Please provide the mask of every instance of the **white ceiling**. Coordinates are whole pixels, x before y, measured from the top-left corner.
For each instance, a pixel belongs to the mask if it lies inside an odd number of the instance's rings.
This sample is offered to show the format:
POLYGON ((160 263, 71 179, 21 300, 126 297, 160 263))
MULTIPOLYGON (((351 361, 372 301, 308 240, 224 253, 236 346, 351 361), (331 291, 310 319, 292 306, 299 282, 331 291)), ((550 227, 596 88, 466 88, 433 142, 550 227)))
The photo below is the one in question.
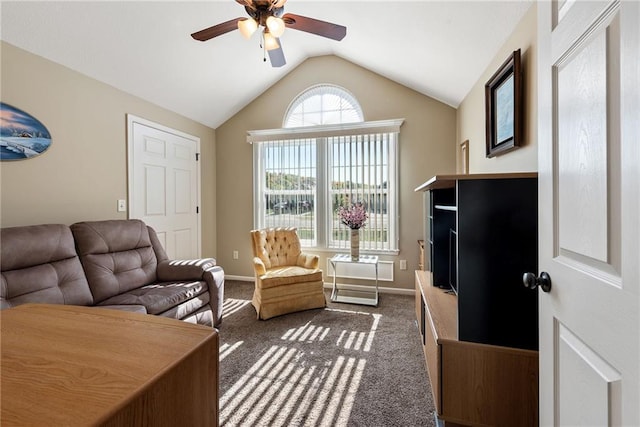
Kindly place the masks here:
POLYGON ((340 42, 289 29, 281 38, 288 65, 277 70, 264 61, 257 34, 247 42, 237 30, 206 42, 197 42, 190 37, 191 33, 218 23, 246 15, 243 7, 232 0, 209 0, 194 2, 170 1, 90 1, 0 2, 1 38, 5 41, 211 127, 216 128, 309 57, 334 54, 457 108, 534 0, 490 1, 335 1, 288 0, 285 11, 347 26, 347 36, 340 42))

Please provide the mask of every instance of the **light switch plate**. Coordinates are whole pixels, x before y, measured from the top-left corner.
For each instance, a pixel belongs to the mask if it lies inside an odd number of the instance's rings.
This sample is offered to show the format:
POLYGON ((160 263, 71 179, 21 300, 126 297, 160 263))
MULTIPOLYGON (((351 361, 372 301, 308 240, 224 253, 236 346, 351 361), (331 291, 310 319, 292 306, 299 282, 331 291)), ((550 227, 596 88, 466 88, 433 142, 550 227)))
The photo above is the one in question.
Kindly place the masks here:
POLYGON ((126 200, 122 199, 118 199, 117 204, 117 211, 120 212, 126 212, 126 200))

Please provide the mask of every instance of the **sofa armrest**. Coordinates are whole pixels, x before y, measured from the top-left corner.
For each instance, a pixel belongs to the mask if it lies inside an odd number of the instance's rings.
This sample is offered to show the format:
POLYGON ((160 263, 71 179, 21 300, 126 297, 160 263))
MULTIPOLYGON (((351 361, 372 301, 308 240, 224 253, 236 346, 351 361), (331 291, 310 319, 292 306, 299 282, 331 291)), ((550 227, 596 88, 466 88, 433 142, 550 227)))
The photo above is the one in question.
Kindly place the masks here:
POLYGON ((185 260, 164 260, 159 262, 157 268, 157 277, 159 281, 197 280, 203 280, 204 274, 207 270, 215 266, 216 266, 216 260, 212 258, 203 258, 205 259, 185 260))
POLYGON ((319 259, 318 255, 314 255, 302 253, 299 254, 297 261, 297 265, 301 267, 312 269, 317 269, 319 264, 319 259))
POLYGON ((209 289, 210 301, 209 303, 213 313, 213 328, 219 328, 222 322, 224 295, 224 270, 219 266, 211 266, 204 271, 203 278, 207 284, 209 289))
POLYGON ((159 281, 178 281, 193 280, 204 281, 207 283, 209 295, 209 305, 211 306, 213 317, 213 327, 218 328, 222 321, 224 294, 224 271, 221 267, 216 265, 216 260, 212 258, 203 258, 205 259, 187 260, 166 260, 159 262, 157 270, 157 277, 159 281))
POLYGON ((253 264, 256 276, 258 277, 263 275, 266 274, 266 268, 264 262, 258 257, 254 257, 253 260, 253 264))

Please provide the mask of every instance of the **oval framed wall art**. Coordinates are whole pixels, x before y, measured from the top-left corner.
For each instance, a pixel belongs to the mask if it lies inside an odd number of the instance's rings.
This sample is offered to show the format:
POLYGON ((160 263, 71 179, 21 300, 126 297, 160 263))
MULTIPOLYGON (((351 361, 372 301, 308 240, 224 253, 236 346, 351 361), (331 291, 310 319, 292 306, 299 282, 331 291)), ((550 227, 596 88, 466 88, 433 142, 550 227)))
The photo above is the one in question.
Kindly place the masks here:
POLYGON ((51 146, 51 136, 45 125, 37 119, 28 113, 24 111, 5 103, 0 102, 0 161, 25 160, 39 155, 46 151, 51 146))

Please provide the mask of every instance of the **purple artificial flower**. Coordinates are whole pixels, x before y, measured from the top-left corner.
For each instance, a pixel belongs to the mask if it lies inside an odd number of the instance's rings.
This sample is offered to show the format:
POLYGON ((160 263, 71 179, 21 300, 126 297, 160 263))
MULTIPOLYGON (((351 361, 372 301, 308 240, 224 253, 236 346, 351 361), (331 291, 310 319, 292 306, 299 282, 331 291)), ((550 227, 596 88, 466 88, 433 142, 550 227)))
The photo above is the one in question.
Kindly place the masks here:
POLYGON ((338 208, 338 214, 342 223, 352 229, 358 229, 364 227, 368 216, 362 203, 361 202, 357 202, 348 207, 342 206, 338 208))

